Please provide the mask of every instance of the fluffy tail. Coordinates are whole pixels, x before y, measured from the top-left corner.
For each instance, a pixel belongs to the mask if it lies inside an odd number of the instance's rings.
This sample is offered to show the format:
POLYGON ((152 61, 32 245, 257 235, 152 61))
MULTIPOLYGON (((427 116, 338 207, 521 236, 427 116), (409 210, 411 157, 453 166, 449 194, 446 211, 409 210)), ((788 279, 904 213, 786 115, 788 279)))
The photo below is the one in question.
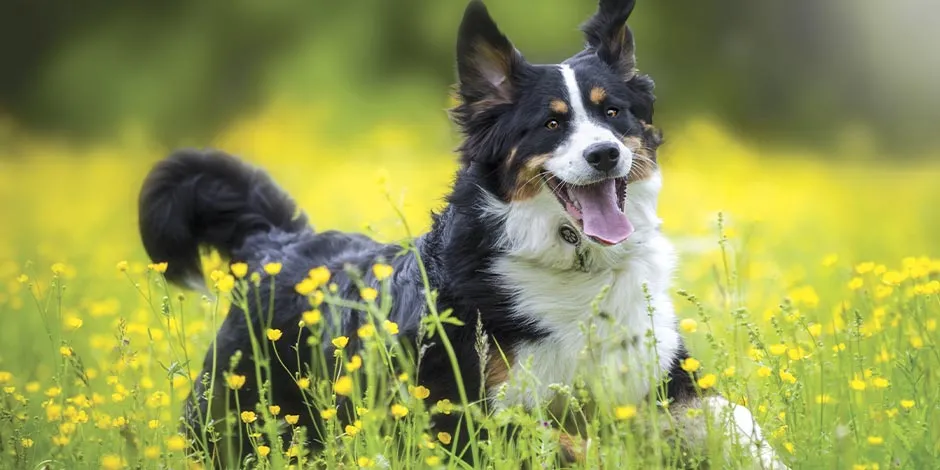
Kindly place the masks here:
POLYGON ((166 278, 175 284, 202 285, 202 277, 199 246, 210 246, 218 249, 223 256, 229 257, 251 234, 279 229, 288 232, 309 230, 306 216, 298 212, 295 202, 264 172, 222 152, 214 151, 180 150, 155 165, 144 182, 139 199, 139 226, 144 247, 153 261, 168 263, 166 278))

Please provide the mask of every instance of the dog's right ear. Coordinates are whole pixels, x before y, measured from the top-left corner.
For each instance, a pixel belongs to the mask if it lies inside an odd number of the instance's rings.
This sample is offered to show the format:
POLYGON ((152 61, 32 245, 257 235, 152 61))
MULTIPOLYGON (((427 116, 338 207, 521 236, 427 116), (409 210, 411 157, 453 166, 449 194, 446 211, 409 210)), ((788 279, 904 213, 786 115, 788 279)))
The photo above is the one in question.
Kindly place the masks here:
POLYGON ((499 29, 491 17, 482 1, 472 0, 467 7, 459 30, 457 44, 458 91, 465 103, 470 104, 486 101, 494 104, 511 102, 513 97, 513 77, 525 63, 523 57, 499 29))

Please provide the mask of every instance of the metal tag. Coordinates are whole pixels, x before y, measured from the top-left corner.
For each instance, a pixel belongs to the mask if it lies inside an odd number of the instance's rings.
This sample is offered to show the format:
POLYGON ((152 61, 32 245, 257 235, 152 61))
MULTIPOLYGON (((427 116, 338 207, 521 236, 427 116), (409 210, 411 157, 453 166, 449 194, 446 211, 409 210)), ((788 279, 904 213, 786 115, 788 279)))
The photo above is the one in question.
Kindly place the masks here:
POLYGON ((575 246, 580 246, 581 242, 581 238, 577 232, 575 228, 568 224, 563 224, 559 230, 559 234, 565 242, 575 246))

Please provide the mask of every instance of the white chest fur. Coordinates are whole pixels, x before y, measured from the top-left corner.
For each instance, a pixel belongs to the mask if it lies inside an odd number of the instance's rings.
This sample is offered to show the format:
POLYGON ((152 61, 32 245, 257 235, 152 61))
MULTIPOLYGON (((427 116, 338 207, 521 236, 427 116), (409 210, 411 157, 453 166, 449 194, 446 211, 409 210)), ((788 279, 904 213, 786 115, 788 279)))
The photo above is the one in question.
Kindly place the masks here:
POLYGON ((658 176, 651 181, 634 183, 628 189, 627 214, 638 230, 628 240, 617 247, 604 247, 585 241, 580 249, 565 243, 558 235, 558 227, 565 223, 564 215, 554 209, 557 203, 549 193, 528 201, 490 208, 492 212, 504 218, 506 229, 504 240, 510 254, 494 262, 493 273, 501 277, 512 294, 514 318, 549 332, 546 338, 516 346, 509 354, 513 358, 500 405, 521 404, 531 408, 553 397, 552 384, 570 385, 578 376, 600 388, 618 403, 634 403, 644 398, 670 367, 681 342, 668 292, 675 263, 675 255, 671 244, 657 230, 659 221, 655 214, 655 197, 661 183, 658 176), (587 261, 584 271, 578 269, 579 258, 587 261))

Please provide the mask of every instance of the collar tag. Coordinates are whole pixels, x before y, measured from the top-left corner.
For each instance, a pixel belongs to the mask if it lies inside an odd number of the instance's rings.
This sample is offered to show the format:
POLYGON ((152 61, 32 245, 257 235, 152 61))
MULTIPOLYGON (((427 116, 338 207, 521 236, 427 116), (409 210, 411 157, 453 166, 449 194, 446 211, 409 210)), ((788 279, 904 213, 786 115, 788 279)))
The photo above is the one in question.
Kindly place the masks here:
POLYGON ((581 242, 581 238, 576 229, 569 224, 563 224, 559 229, 559 234, 562 239, 567 243, 572 245, 576 247, 580 246, 581 242))

